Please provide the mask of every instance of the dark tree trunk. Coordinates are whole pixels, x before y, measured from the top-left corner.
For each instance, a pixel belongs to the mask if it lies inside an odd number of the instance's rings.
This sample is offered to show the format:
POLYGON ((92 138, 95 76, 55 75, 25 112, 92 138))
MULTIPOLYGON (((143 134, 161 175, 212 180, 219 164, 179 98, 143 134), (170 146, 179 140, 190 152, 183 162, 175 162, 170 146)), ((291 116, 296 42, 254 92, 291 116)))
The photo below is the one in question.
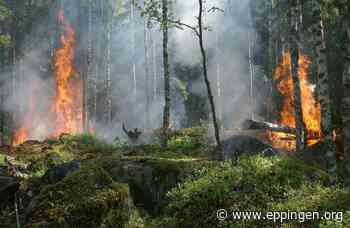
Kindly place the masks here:
POLYGON ((343 77, 344 96, 342 102, 342 117, 343 121, 344 141, 344 156, 346 164, 347 178, 346 182, 350 185, 350 17, 350 13, 348 13, 348 17, 345 20, 345 33, 347 42, 347 46, 345 62, 343 77))
POLYGON ((224 158, 220 139, 220 131, 219 126, 217 121, 215 105, 211 87, 210 82, 208 78, 207 65, 207 57, 206 52, 204 47, 203 34, 203 23, 202 19, 203 13, 203 0, 199 0, 199 9, 198 22, 199 30, 198 35, 200 47, 202 58, 203 73, 206 86, 211 110, 214 129, 216 142, 217 144, 217 149, 219 154, 219 160, 221 160, 224 158))
POLYGON ((306 137, 305 126, 303 120, 302 108, 301 95, 300 81, 299 74, 299 48, 298 44, 299 40, 299 27, 300 25, 298 21, 299 17, 299 1, 290 1, 290 27, 291 25, 289 41, 291 58, 291 70, 294 87, 294 107, 295 113, 296 135, 296 150, 298 151, 304 149, 306 144, 306 137))
POLYGON ((163 149, 167 147, 168 136, 168 132, 170 127, 170 101, 171 103, 170 96, 170 73, 169 64, 168 43, 168 0, 162 0, 162 19, 163 41, 163 57, 164 79, 164 95, 165 101, 163 115, 163 136, 162 145, 163 149))
POLYGON ((291 134, 296 134, 296 129, 290 127, 285 125, 271 123, 267 122, 251 120, 245 120, 243 124, 243 129, 252 130, 267 130, 271 131, 280 132, 291 134))
POLYGON ((151 120, 150 119, 150 104, 151 100, 150 83, 150 66, 149 66, 151 62, 149 56, 150 30, 148 26, 146 20, 144 23, 144 38, 145 58, 145 86, 146 106, 145 113, 146 111, 145 120, 145 127, 148 128, 151 120))
POLYGON ((324 34, 324 29, 323 22, 321 16, 321 7, 319 1, 314 1, 313 10, 312 14, 315 20, 311 28, 313 36, 313 44, 315 47, 317 70, 318 94, 318 99, 320 103, 321 109, 321 124, 323 140, 327 146, 328 150, 326 154, 327 159, 328 163, 328 171, 335 179, 337 175, 336 147, 334 143, 332 134, 333 128, 332 117, 330 93, 329 82, 329 76, 327 62, 327 57, 326 42, 324 34))

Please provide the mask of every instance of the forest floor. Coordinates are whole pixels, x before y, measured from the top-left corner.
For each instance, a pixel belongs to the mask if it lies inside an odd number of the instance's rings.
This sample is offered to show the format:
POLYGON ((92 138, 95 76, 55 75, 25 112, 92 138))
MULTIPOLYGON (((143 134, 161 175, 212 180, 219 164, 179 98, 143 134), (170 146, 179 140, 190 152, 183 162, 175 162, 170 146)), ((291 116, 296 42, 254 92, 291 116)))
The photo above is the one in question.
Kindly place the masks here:
POLYGON ((189 227, 335 227, 350 227, 350 191, 342 185, 330 185, 330 178, 324 170, 308 164, 294 156, 263 156, 257 151, 248 155, 242 154, 236 161, 230 160, 219 162, 212 159, 214 150, 206 136, 206 132, 203 128, 182 129, 170 139, 167 151, 162 151, 159 145, 157 136, 152 140, 153 144, 141 145, 133 145, 120 141, 110 144, 91 135, 72 136, 64 133, 57 139, 48 139, 42 142, 36 141, 28 141, 16 147, 0 147, 0 182, 3 181, 0 186, 0 227, 16 227, 16 215, 10 188, 5 189, 9 184, 19 183, 17 192, 20 227, 127 227, 131 228, 144 227, 172 227, 176 228, 189 227), (305 212, 309 211, 328 212, 339 212, 330 220, 308 220, 304 217, 302 222, 295 220, 255 220, 235 220, 229 217, 221 222, 217 217, 217 209, 225 209, 229 211, 292 211, 305 212), (9 165, 14 169, 8 170, 9 165))

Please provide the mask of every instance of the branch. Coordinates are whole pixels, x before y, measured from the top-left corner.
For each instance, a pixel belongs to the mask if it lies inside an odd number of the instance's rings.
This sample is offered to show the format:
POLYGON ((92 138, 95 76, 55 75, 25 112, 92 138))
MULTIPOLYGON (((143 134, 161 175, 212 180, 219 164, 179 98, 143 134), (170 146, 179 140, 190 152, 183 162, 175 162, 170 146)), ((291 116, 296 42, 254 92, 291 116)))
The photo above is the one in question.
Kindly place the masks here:
POLYGON ((185 30, 181 27, 183 26, 191 30, 198 36, 199 36, 199 32, 196 27, 192 26, 182 22, 179 20, 175 21, 170 19, 168 19, 169 22, 175 24, 176 27, 180 29, 185 30))
POLYGON ((212 6, 214 7, 210 8, 207 12, 209 13, 212 12, 219 11, 223 13, 226 12, 224 10, 218 7, 212 6))

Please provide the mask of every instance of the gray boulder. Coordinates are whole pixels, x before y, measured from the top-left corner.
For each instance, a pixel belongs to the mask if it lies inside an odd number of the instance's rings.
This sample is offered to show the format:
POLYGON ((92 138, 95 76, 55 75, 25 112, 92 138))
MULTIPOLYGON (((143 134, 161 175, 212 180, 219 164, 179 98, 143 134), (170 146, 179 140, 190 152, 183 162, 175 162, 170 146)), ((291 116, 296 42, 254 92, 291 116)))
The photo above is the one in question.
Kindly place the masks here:
POLYGON ((70 173, 80 169, 81 164, 77 161, 73 161, 65 163, 55 166, 52 168, 48 169, 42 178, 42 181, 45 183, 50 184, 54 184, 60 181, 70 173))
POLYGON ((277 152, 269 145, 253 137, 242 135, 236 135, 228 138, 222 141, 222 147, 224 154, 224 159, 227 160, 231 159, 236 158, 242 155, 254 155, 261 154, 267 156, 273 156, 277 154, 277 152))

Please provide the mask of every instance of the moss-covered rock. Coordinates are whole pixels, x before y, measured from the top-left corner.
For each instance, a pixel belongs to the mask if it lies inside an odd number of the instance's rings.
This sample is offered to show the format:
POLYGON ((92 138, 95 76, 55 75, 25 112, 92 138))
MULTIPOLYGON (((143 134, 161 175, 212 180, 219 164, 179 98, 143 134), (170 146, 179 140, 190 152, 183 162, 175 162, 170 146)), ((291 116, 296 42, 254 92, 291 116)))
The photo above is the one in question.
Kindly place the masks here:
MULTIPOLYGON (((91 165, 83 167, 79 170, 70 174, 60 182, 56 184, 47 186, 42 190, 36 200, 32 209, 29 213, 27 227, 130 227, 131 224, 138 220, 137 215, 134 209, 127 185, 115 182, 112 179, 101 167, 91 165)), ((136 224, 132 227, 141 227, 136 224)))
POLYGON ((164 207, 167 202, 166 193, 180 182, 193 174, 195 170, 201 167, 205 167, 214 166, 215 162, 202 159, 188 158, 171 159, 150 157, 134 156, 136 157, 126 157, 119 159, 111 159, 99 160, 99 161, 107 172, 118 182, 128 183, 130 187, 131 193, 136 204, 142 206, 149 212, 153 214, 158 212, 164 207))

